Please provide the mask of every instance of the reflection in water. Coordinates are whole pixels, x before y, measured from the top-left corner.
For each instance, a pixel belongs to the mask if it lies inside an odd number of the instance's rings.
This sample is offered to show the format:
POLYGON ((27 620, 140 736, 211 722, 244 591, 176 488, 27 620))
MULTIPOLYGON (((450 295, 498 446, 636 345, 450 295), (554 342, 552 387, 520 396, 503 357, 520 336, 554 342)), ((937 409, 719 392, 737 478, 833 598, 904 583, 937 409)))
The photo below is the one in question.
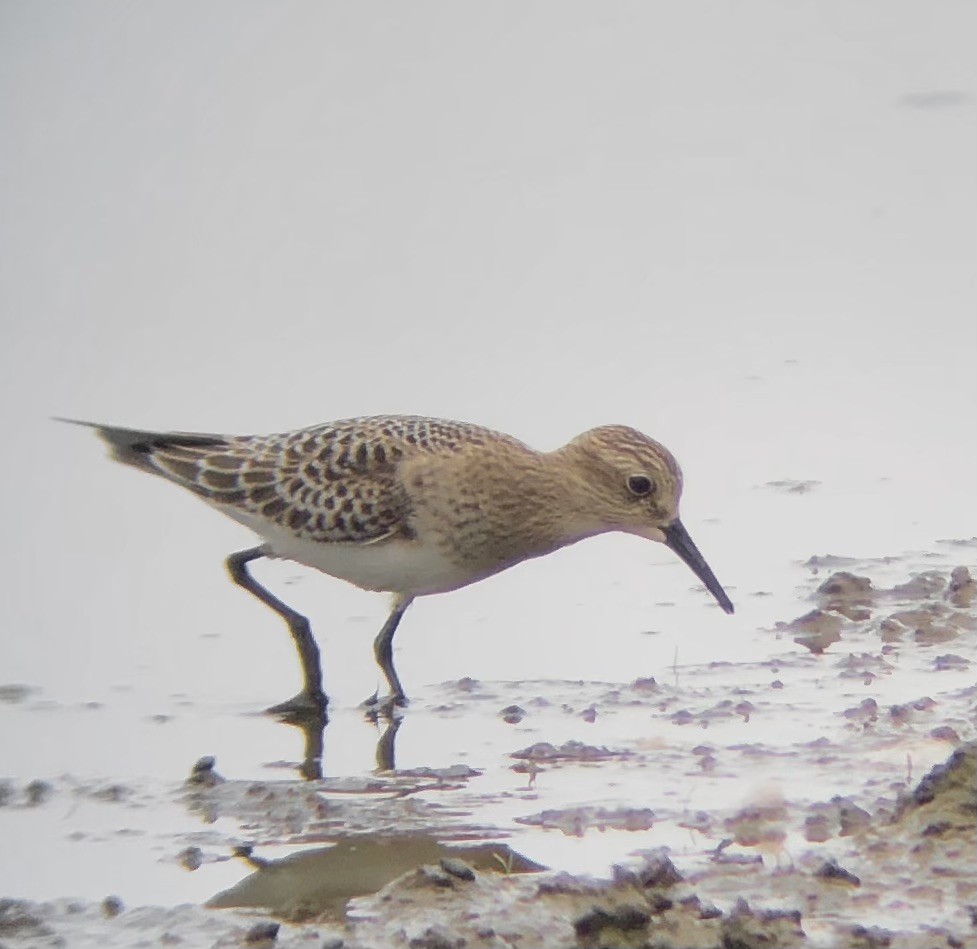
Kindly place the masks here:
POLYGON ((392 714, 384 716, 374 712, 368 712, 367 717, 375 724, 379 725, 381 717, 385 720, 384 728, 377 743, 375 756, 377 772, 396 771, 395 756, 395 750, 396 736, 401 724, 402 716, 398 709, 392 714))
POLYGON ((302 731, 304 740, 302 762, 298 769, 301 776, 307 780, 316 780, 323 777, 324 733, 329 718, 323 710, 300 715, 289 713, 279 715, 279 720, 286 724, 294 726, 302 731))
MULTIPOLYGON (((374 893, 399 876, 422 865, 443 861, 462 861, 473 869, 486 872, 527 873, 546 869, 519 854, 505 844, 487 843, 451 846, 432 836, 418 834, 398 836, 361 836, 338 841, 332 846, 294 854, 279 860, 265 860, 253 856, 249 847, 237 851, 255 871, 236 885, 215 895, 207 904, 211 908, 260 907, 289 920, 299 920, 327 913, 341 915, 349 899, 374 893)), ((451 863, 447 872, 458 873, 457 864, 451 863)))
MULTIPOLYGON (((324 736, 328 718, 324 712, 316 715, 286 715, 279 717, 282 722, 300 729, 303 733, 304 743, 302 761, 298 769, 301 776, 307 780, 317 780, 323 778, 324 736)), ((376 770, 380 772, 395 770, 395 741, 402 719, 399 709, 388 715, 370 709, 367 713, 367 719, 377 725, 384 725, 377 743, 375 755, 376 759, 376 770)))

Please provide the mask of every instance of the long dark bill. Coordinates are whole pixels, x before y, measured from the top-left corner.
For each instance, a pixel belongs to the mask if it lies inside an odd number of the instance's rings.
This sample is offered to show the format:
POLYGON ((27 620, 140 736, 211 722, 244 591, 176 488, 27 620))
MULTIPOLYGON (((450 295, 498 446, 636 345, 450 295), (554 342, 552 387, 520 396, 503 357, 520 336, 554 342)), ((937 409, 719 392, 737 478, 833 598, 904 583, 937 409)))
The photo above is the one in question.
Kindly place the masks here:
POLYGON ((678 555, 685 564, 689 566, 713 596, 724 611, 729 614, 734 613, 734 606, 681 522, 677 518, 671 525, 663 529, 667 546, 678 555))

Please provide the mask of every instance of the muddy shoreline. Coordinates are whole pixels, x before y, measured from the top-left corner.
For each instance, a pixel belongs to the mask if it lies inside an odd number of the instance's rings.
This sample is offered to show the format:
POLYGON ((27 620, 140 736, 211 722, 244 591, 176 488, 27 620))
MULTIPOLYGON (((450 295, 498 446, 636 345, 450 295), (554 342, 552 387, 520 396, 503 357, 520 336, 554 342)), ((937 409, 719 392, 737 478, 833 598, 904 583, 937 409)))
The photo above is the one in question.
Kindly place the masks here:
MULTIPOLYGON (((138 809, 177 805, 198 829, 163 831, 147 841, 144 858, 199 877, 233 867, 238 880, 200 903, 173 906, 131 905, 112 892, 97 900, 7 898, 0 902, 0 946, 309 946, 443 949, 478 946, 685 947, 742 946, 960 947, 977 945, 977 878, 972 861, 977 834, 977 738, 974 729, 975 584, 967 568, 918 570, 888 588, 872 578, 872 564, 822 558, 807 565, 810 602, 767 633, 776 658, 756 663, 713 663, 622 683, 453 681, 439 688, 439 702, 419 713, 431 722, 481 720, 498 725, 505 745, 499 756, 472 754, 450 766, 396 769, 399 721, 377 722, 377 770, 305 780, 310 760, 293 762, 272 781, 240 780, 222 770, 220 755, 194 764, 187 779, 156 791, 120 783, 80 784, 69 775, 0 783, 0 806, 8 818, 63 820, 72 799, 98 803, 122 831, 138 809), (604 871, 581 872, 539 854, 554 853, 609 849, 604 871)), ((5 704, 42 713, 39 697, 13 684, 2 690, 5 704)))

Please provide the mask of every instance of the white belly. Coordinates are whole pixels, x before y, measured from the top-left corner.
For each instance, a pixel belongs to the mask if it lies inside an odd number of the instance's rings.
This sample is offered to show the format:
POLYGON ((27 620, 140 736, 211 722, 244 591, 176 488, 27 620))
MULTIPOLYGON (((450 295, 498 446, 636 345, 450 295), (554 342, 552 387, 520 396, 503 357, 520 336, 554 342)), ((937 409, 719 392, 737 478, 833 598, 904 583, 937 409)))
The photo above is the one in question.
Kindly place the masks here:
POLYGON ((413 596, 451 591, 483 577, 447 559, 435 545, 395 538, 369 543, 322 543, 299 538, 289 531, 262 520, 248 518, 239 511, 220 507, 221 511, 253 530, 267 542, 269 556, 293 560, 368 590, 390 592, 413 596))

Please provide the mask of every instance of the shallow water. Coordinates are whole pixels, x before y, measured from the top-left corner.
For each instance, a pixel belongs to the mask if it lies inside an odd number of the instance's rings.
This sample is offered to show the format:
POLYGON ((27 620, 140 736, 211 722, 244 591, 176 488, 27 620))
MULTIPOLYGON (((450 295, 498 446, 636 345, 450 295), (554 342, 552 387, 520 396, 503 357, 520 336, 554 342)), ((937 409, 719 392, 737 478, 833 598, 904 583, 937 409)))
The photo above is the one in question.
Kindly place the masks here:
MULTIPOLYGON (((698 890, 727 910, 738 895, 751 893, 766 906, 796 907, 798 885, 775 884, 775 874, 834 856, 856 872, 867 856, 831 831, 820 845, 805 839, 805 819, 839 795, 868 812, 887 809, 960 740, 972 739, 977 620, 973 607, 944 605, 949 569, 977 548, 973 541, 940 545, 932 554, 790 567, 797 587, 810 593, 782 615, 787 621, 809 610, 816 586, 837 566, 872 580, 867 617, 844 623, 841 639, 819 655, 797 644, 786 624, 739 637, 742 658, 683 663, 680 654, 632 679, 462 679, 424 686, 400 721, 370 723, 357 707, 335 707, 325 732, 321 782, 302 780, 304 741, 301 730, 244 707, 181 696, 150 700, 135 690, 113 689, 102 703, 70 704, 54 701, 37 688, 5 689, 3 734, 17 738, 6 750, 7 800, 0 812, 5 842, 19 857, 0 884, 4 894, 41 902, 64 896, 94 903, 113 893, 128 907, 190 904, 251 905, 216 895, 236 888, 250 872, 232 850, 247 843, 261 862, 320 851, 323 843, 421 833, 433 841, 502 840, 518 854, 548 868, 603 877, 641 851, 666 845, 683 872, 697 874, 698 890), (952 619, 947 642, 922 644, 909 626, 886 644, 880 636, 880 621, 922 604, 952 619), (758 852, 764 860, 753 877, 724 879, 709 856, 724 840, 749 863, 758 852), (182 781, 201 753, 213 754, 226 783, 198 791, 182 781), (924 571, 928 582, 884 588, 924 571), (193 872, 188 872, 187 849, 197 847, 193 872)), ((963 925, 963 894, 950 889, 909 904, 879 896, 827 912, 807 906, 805 932, 831 940, 837 920, 913 930, 925 924, 963 925)), ((401 865, 384 854, 363 866, 366 881, 329 897, 298 897, 314 887, 305 863, 297 881, 274 889, 294 898, 265 896, 268 911, 288 914, 311 904, 334 915, 350 896, 377 888, 427 853, 413 846, 401 865)), ((638 633, 629 638, 636 655, 663 634, 638 633)), ((892 883, 873 867, 872 891, 883 895, 892 883)), ((717 610, 702 610, 703 624, 722 619, 717 610)), ((628 648, 603 636, 612 652, 628 648)))

